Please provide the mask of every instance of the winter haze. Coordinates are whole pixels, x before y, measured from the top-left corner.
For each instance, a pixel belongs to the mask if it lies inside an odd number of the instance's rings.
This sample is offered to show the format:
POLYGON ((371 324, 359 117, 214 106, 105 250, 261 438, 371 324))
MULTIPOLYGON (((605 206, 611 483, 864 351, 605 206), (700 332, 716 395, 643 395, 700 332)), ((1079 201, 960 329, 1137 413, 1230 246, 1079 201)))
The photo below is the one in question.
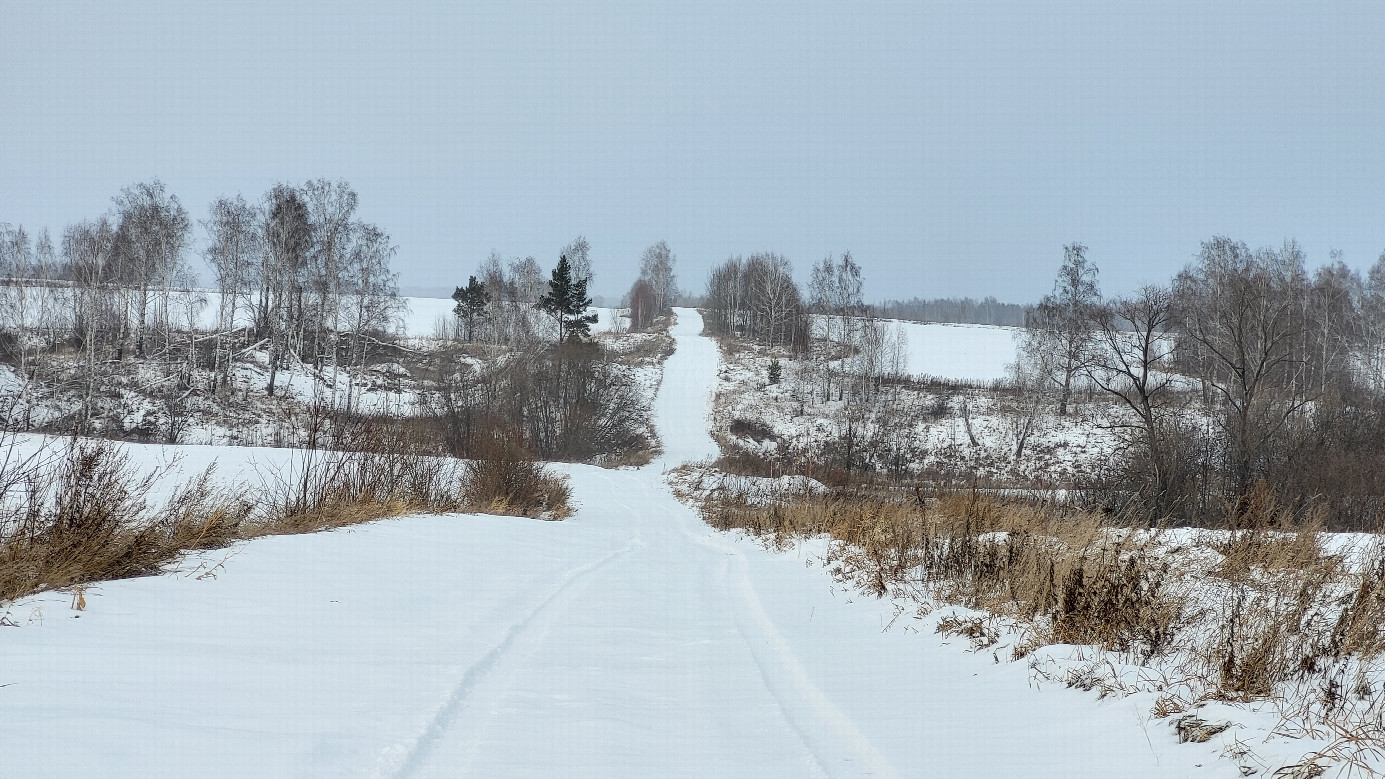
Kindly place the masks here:
POLYGON ((492 249, 553 263, 559 248, 580 232, 592 241, 596 293, 616 297, 627 288, 642 248, 663 238, 677 251, 690 288, 727 255, 777 250, 801 266, 847 249, 867 268, 867 298, 993 294, 1004 300, 1031 301, 1047 290, 1065 242, 1086 242, 1112 292, 1165 278, 1195 255, 1200 241, 1219 233, 1264 246, 1297 237, 1315 264, 1336 247, 1359 269, 1385 248, 1382 125, 1385 120, 1385 51, 1377 44, 1385 13, 1377 3, 1024 2, 737 3, 344 3, 66 2, 13 4, 0 27, 0 210, 7 221, 51 229, 105 210, 121 186, 158 176, 199 220, 217 194, 257 196, 279 180, 346 179, 362 194, 362 216, 387 228, 398 246, 402 286, 452 287, 492 249))

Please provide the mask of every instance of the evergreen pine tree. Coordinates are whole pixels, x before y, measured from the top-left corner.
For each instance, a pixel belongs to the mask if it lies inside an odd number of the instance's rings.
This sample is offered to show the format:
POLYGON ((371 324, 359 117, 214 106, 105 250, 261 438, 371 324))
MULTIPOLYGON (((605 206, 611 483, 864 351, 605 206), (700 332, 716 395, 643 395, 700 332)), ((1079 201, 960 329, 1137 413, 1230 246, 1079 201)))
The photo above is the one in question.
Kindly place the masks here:
POLYGON ((457 304, 454 310, 455 315, 465 323, 466 341, 473 342, 474 325, 475 321, 484 311, 489 302, 489 294, 484 285, 474 275, 469 277, 469 284, 464 288, 459 286, 451 297, 457 304))
POLYGON ((597 321, 597 315, 585 314, 592 301, 586 295, 587 279, 574 279, 568 257, 563 254, 549 281, 550 292, 540 298, 536 307, 554 317, 559 327, 559 343, 581 339, 590 335, 590 325, 597 321))

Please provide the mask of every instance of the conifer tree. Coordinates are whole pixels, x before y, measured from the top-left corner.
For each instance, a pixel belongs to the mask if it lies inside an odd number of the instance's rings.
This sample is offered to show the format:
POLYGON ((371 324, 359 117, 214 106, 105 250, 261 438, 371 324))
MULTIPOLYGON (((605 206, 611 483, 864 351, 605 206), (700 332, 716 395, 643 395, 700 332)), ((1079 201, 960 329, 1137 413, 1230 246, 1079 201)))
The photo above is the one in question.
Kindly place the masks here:
POLYGON ((465 287, 457 287, 451 298, 458 303, 454 309, 454 314, 465 323, 466 342, 473 342, 474 325, 477 318, 482 315, 490 301, 490 296, 485 284, 481 283, 474 275, 469 277, 469 284, 465 287))
POLYGON ((590 335, 590 325, 597 321, 597 315, 585 314, 592 301, 587 295, 587 279, 574 279, 568 257, 564 254, 553 271, 549 285, 550 291, 540 298, 536 307, 554 317, 559 326, 559 344, 565 341, 579 340, 590 335))

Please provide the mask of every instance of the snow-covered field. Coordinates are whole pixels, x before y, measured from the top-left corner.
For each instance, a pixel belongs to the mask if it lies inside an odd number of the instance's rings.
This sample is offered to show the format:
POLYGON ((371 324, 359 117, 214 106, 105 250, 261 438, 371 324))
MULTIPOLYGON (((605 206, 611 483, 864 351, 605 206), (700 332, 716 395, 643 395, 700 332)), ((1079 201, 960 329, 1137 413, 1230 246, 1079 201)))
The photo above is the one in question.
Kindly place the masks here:
POLYGON ((901 326, 907 338, 908 356, 908 372, 913 375, 968 381, 987 382, 1006 378, 1010 365, 1016 361, 1016 337, 1020 331, 1016 328, 982 325, 968 325, 885 320, 888 327, 901 326))
MULTIPOLYGON (((1217 759, 1236 732, 1180 746, 1167 720, 1150 720, 1148 701, 1139 697, 1102 699, 1055 684, 1035 685, 1028 666, 941 644, 931 629, 937 617, 841 588, 816 562, 822 550, 812 541, 783 554, 710 528, 670 494, 663 472, 679 463, 715 455, 707 421, 718 356, 695 311, 679 310, 676 353, 667 360, 656 408, 665 456, 638 471, 568 466, 578 511, 563 523, 468 515, 405 517, 331 533, 267 538, 192 557, 164 576, 105 583, 88 591, 85 611, 72 610, 68 593, 48 593, 10 605, 0 637, 0 774, 19 776, 812 776, 1073 777, 1240 776, 1234 763, 1217 759)), ((128 446, 132 460, 154 460, 165 448, 128 446)))

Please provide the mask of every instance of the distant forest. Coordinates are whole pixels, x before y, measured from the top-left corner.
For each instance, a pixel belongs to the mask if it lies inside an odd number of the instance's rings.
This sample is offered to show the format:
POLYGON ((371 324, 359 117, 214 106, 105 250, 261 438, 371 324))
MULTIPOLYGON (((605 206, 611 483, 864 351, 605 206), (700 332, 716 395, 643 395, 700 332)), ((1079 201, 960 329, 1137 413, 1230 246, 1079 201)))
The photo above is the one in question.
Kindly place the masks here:
POLYGON ((1027 312, 1033 307, 1029 305, 1001 302, 991 296, 979 300, 970 297, 960 298, 953 297, 929 299, 913 298, 907 301, 889 300, 877 306, 876 312, 879 317, 926 322, 937 322, 1025 327, 1027 312))

